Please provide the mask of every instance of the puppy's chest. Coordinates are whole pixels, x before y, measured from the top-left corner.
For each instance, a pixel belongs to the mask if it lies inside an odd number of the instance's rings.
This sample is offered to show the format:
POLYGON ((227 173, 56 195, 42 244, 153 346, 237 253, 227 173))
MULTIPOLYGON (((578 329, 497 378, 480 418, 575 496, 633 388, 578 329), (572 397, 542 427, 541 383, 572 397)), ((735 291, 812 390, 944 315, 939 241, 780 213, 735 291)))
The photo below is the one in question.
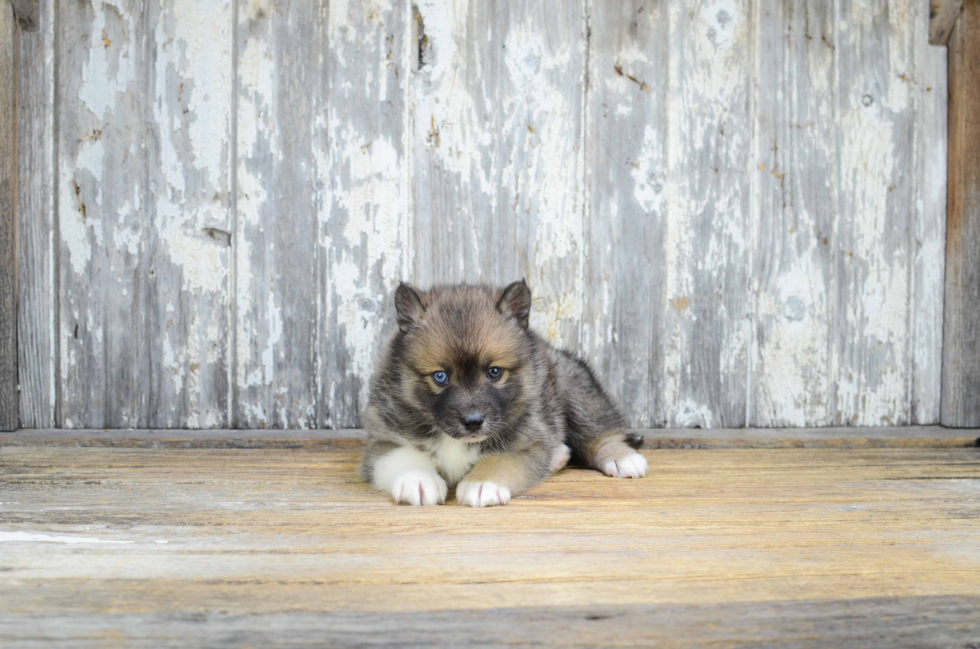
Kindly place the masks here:
POLYGON ((438 470, 449 483, 454 484, 464 477, 481 456, 480 444, 469 444, 452 438, 443 434, 438 441, 430 447, 430 453, 438 470))

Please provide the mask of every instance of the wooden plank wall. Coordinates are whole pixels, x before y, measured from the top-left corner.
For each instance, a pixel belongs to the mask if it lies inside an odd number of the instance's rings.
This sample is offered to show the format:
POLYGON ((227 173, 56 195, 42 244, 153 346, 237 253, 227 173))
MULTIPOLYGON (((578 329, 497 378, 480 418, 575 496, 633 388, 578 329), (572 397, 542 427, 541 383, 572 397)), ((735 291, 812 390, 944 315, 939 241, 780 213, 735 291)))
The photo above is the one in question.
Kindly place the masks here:
POLYGON ((980 70, 980 0, 967 0, 951 34, 949 58, 950 73, 949 107, 949 183, 946 292, 945 333, 947 343, 943 351, 942 406, 941 424, 949 426, 962 427, 980 426, 980 286, 980 153, 976 144, 980 139, 980 122, 976 109, 980 94, 977 80, 980 70))
POLYGON ((42 10, 40 31, 20 50, 33 70, 21 108, 21 143, 30 139, 32 178, 21 194, 21 298, 34 305, 21 313, 21 420, 30 427, 356 427, 376 348, 393 321, 390 294, 401 279, 420 283, 527 279, 535 294, 532 326, 592 361, 637 427, 709 427, 931 424, 939 421, 946 193, 946 50, 928 46, 929 0, 516 1, 512 2, 183 0, 163 5, 122 0, 65 0, 42 10))
POLYGON ((17 25, 11 4, 0 2, 0 431, 14 431, 18 426, 17 359, 17 255, 16 219, 17 187, 17 121, 16 98, 17 25))

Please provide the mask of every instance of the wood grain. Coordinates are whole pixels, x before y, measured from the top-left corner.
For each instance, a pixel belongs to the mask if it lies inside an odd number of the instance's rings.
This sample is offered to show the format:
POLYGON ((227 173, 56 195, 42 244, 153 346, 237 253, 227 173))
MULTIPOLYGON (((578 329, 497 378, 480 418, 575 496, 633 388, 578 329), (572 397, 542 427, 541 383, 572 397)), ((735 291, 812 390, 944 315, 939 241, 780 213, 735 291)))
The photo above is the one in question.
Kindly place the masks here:
POLYGON ((297 644, 454 644, 457 631, 485 635, 490 646, 512 646, 537 637, 544 646, 649 646, 652 638, 667 646, 781 644, 805 646, 966 646, 977 639, 980 450, 970 449, 644 451, 654 470, 646 480, 616 481, 591 471, 566 469, 505 507, 479 511, 454 505, 422 509, 396 506, 356 477, 357 450, 159 450, 4 446, 0 452, 0 482, 4 498, 0 521, 5 587, 0 593, 0 636, 5 644, 103 644, 111 639, 126 645, 241 644, 243 638, 288 638, 297 644))
POLYGON ((941 410, 941 391, 936 389, 942 381, 944 287, 947 195, 947 106, 948 92, 947 49, 930 45, 926 29, 927 13, 920 3, 915 28, 915 83, 911 85, 915 103, 915 167, 912 171, 915 189, 915 205, 911 245, 914 258, 909 308, 911 312, 911 424, 939 423, 941 410))
POLYGON ((462 281, 504 284, 524 276, 535 298, 530 323, 552 341, 578 351, 582 315, 584 230, 583 92, 586 66, 585 15, 580 2, 547 4, 526 0, 495 7, 484 2, 461 5, 432 0, 418 3, 424 40, 419 69, 413 81, 415 253, 415 277, 421 285, 462 281))
POLYGON ((41 631, 25 628, 19 616, 0 614, 0 634, 20 648, 60 646, 99 647, 121 641, 136 647, 156 647, 167 641, 206 644, 211 647, 241 647, 243 637, 253 646, 319 647, 325 644, 347 647, 415 646, 455 648, 474 643, 482 647, 637 647, 702 647, 709 643, 719 647, 758 648, 776 646, 800 649, 851 647, 858 649, 876 649, 888 641, 888 646, 913 649, 942 649, 972 646, 980 631, 970 614, 980 605, 980 598, 972 596, 928 596, 708 604, 654 604, 551 606, 454 611, 377 613, 340 610, 325 612, 289 612, 245 616, 213 611, 186 613, 162 617, 151 613, 91 615, 67 614, 47 622, 41 631))
POLYGON ((319 224, 317 269, 318 293, 315 348, 317 412, 309 427, 347 428, 357 426, 366 401, 374 356, 396 321, 391 297, 399 281, 413 278, 414 222, 411 201, 411 133, 409 103, 413 52, 418 45, 409 38, 413 19, 407 3, 385 5, 331 3, 320 29, 323 55, 320 82, 322 94, 315 122, 319 224))
POLYGON ((56 389, 55 360, 58 355, 55 349, 57 331, 55 317, 57 292, 55 286, 57 258, 54 249, 54 67, 54 10, 52 2, 39 7, 39 28, 37 32, 19 34, 17 79, 18 95, 18 301, 18 373, 20 389, 20 424, 26 428, 47 428, 55 426, 56 389))
POLYGON ((755 130, 757 160, 754 171, 755 201, 759 216, 753 231, 753 266, 754 324, 749 391, 750 426, 782 426, 829 425, 834 422, 831 341, 834 324, 832 301, 834 293, 833 250, 836 245, 838 156, 834 115, 835 23, 832 4, 819 1, 790 3, 766 1, 759 5, 755 130))
POLYGON ((664 311, 668 308, 665 289, 665 231, 667 223, 667 84, 661 81, 668 64, 669 23, 666 3, 650 1, 611 3, 599 0, 588 4, 590 36, 586 123, 586 184, 588 188, 586 230, 586 269, 582 324, 583 335, 582 350, 607 385, 615 386, 616 395, 634 426, 652 427, 665 424, 667 408, 663 395, 664 311))
POLYGON ((669 4, 670 35, 667 101, 669 132, 667 148, 668 198, 665 253, 667 266, 664 347, 664 418, 669 426, 736 427, 745 425, 750 327, 749 245, 750 169, 752 162, 752 75, 754 19, 750 2, 727 2, 706 5, 695 1, 669 4))
POLYGON ((976 81, 980 72, 980 2, 970 0, 964 3, 964 10, 954 29, 949 51, 949 175, 945 291, 945 309, 942 388, 942 424, 950 426, 963 427, 980 425, 980 334, 980 146, 980 124, 975 107, 979 98, 976 81))
POLYGON ((145 174, 143 122, 147 88, 147 34, 151 27, 140 13, 138 3, 129 0, 112 5, 64 0, 57 4, 57 51, 56 168, 58 284, 59 399, 56 423, 66 427, 144 427, 148 424, 147 409, 150 368, 148 355, 147 308, 144 299, 145 278, 152 270, 147 258, 145 204, 151 200, 145 174))
POLYGON ((314 165, 313 123, 320 95, 317 59, 318 11, 309 3, 240 2, 238 6, 237 25, 237 218, 234 241, 236 260, 236 346, 234 425, 249 428, 275 426, 310 426, 315 419, 316 266, 315 261, 316 206, 314 200, 316 169, 314 165))
POLYGON ((930 0, 929 44, 947 46, 957 20, 963 8, 964 0, 930 0))
POLYGON ((18 22, 21 30, 29 32, 37 31, 40 27, 40 13, 39 0, 9 0, 15 14, 14 15, 18 22))
MULTIPOLYGON (((40 34, 21 39, 20 172, 28 177, 19 194, 21 420, 25 426, 247 428, 356 427, 376 353, 392 323, 391 291, 398 281, 503 283, 526 276, 535 296, 531 326, 592 363, 635 426, 789 426, 934 424, 940 417, 945 217, 945 53, 926 44, 927 4, 917 0, 669 3, 523 0, 502 6, 442 0, 388 3, 181 0, 168 5, 63 0, 42 6, 40 34)), ((951 350, 950 368, 973 357, 951 350)))
POLYGON ((913 103, 915 14, 911 1, 870 3, 844 0, 839 7, 841 18, 836 39, 839 147, 839 218, 834 252, 835 386, 834 424, 841 425, 901 425, 910 422, 910 270, 914 261, 909 234, 914 214, 912 175, 914 143, 913 103))
POLYGON ((138 209, 143 218, 140 310, 144 312, 146 333, 141 336, 146 360, 146 425, 157 427, 228 428, 230 354, 230 281, 232 217, 230 209, 231 181, 232 21, 231 2, 203 0, 162 5, 150 2, 140 7, 140 20, 146 24, 145 57, 140 75, 145 88, 142 98, 143 152, 147 189, 138 209))
POLYGON ((16 67, 17 57, 17 24, 10 6, 4 3, 0 5, 0 432, 18 429, 19 419, 17 324, 17 233, 16 229, 18 190, 16 67))
MULTIPOLYGON (((950 429, 934 426, 907 427, 865 428, 856 429, 852 427, 735 429, 634 429, 630 431, 642 436, 645 449, 726 449, 923 448, 959 448, 980 447, 980 429, 950 429)), ((293 429, 231 430, 79 430, 49 429, 45 430, 22 430, 0 439, 0 446, 67 446, 88 447, 201 449, 258 449, 263 448, 286 449, 360 449, 367 434, 362 429, 297 430, 293 429)))

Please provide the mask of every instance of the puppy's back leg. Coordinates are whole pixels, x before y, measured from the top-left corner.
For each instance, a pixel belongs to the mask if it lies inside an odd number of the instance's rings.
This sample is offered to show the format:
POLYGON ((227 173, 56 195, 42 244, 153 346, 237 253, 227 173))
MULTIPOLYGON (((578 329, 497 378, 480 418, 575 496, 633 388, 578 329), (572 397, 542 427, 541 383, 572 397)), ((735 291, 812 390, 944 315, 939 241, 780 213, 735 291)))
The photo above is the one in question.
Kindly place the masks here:
POLYGON ((643 445, 641 436, 626 434, 626 420, 599 383, 585 362, 566 355, 561 361, 559 368, 565 405, 565 418, 567 426, 567 443, 571 446, 573 461, 602 472, 612 477, 637 478, 645 476, 648 468, 646 459, 636 451, 643 445))
POLYGON ((590 452, 592 459, 590 465, 609 476, 619 478, 637 478, 646 476, 648 464, 644 456, 637 452, 638 446, 634 446, 636 436, 625 435, 623 431, 607 431, 596 438, 591 444, 590 452))

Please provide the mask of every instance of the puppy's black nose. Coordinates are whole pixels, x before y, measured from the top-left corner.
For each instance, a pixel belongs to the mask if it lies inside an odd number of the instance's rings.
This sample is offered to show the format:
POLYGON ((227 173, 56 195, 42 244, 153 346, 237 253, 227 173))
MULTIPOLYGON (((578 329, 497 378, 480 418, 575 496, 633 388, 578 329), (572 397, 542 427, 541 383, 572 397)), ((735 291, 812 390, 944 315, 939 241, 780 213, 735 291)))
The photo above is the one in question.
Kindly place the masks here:
POLYGON ((484 416, 480 413, 468 413, 462 417, 461 422, 466 429, 470 432, 475 432, 481 427, 484 421, 484 416))

